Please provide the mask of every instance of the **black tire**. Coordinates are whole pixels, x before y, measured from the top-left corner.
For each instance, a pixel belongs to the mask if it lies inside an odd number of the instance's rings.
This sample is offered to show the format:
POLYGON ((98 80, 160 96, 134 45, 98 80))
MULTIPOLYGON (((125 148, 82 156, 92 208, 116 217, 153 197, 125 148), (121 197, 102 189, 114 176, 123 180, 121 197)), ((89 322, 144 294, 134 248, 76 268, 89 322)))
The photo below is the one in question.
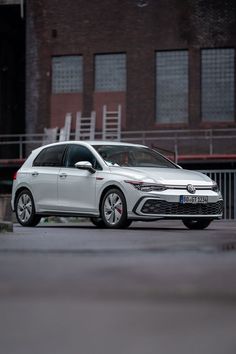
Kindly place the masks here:
POLYGON ((190 229, 195 230, 199 230, 207 228, 212 221, 212 219, 183 219, 182 221, 185 226, 190 229))
POLYGON ((123 226, 121 227, 123 228, 127 228, 131 225, 133 221, 128 219, 127 219, 123 226))
MULTIPOLYGON (((90 220, 94 226, 96 226, 98 228, 105 228, 106 226, 102 219, 99 217, 95 218, 94 216, 94 218, 90 218, 90 220)), ((125 224, 121 227, 123 228, 127 228, 132 224, 132 220, 127 220, 125 224)))
POLYGON ((100 213, 102 220, 104 223, 105 227, 110 228, 116 229, 119 228, 124 228, 129 226, 129 221, 127 218, 127 209, 126 202, 125 198, 123 194, 120 190, 116 188, 111 188, 113 189, 108 190, 104 196, 102 200, 100 213))
POLYGON ((32 195, 29 190, 25 189, 19 193, 19 194, 16 199, 15 206, 15 210, 17 219, 19 223, 23 226, 32 227, 32 226, 36 226, 40 221, 41 217, 35 213, 35 208, 33 199, 32 195))
POLYGON ((90 218, 90 220, 93 224, 94 225, 99 228, 105 228, 105 225, 103 221, 100 217, 92 217, 94 218, 90 218))

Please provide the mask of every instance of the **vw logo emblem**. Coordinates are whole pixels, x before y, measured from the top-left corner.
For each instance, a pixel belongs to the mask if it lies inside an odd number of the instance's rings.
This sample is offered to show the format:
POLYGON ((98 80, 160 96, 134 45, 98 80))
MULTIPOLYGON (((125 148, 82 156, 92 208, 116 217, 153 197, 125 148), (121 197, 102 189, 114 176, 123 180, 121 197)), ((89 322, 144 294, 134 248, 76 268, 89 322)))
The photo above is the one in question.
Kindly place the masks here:
POLYGON ((188 192, 192 194, 194 194, 196 191, 195 187, 193 185, 189 184, 188 183, 187 187, 186 187, 188 192))

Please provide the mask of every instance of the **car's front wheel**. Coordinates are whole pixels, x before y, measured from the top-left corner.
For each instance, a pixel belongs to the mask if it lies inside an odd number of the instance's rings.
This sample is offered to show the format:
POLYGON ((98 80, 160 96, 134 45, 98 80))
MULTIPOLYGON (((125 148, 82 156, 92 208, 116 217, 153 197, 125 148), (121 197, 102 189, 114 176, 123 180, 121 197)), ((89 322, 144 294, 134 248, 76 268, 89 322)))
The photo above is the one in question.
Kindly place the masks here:
POLYGON ((113 189, 108 190, 104 196, 102 200, 101 207, 101 217, 106 227, 111 228, 120 228, 127 227, 129 226, 129 222, 127 219, 127 208, 125 198, 123 194, 120 190, 116 188, 111 188, 113 189))
POLYGON ((25 189, 19 193, 19 194, 16 199, 15 209, 16 211, 16 216, 19 223, 23 226, 36 226, 40 221, 41 217, 35 213, 35 208, 33 199, 32 195, 29 190, 25 189))
POLYGON ((207 228, 212 221, 212 219, 183 219, 182 221, 185 226, 190 229, 197 230, 203 229, 207 228))

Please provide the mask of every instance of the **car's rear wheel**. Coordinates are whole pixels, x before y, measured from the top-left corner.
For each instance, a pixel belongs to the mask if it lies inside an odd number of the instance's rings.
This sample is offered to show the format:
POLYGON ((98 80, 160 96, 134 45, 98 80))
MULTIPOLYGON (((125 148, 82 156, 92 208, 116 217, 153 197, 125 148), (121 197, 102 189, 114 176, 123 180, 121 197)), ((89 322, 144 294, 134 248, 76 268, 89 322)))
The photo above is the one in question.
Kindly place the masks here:
POLYGON ((127 218, 127 208, 125 198, 123 194, 120 190, 116 188, 111 188, 113 189, 108 190, 104 196, 102 200, 101 207, 101 217, 103 221, 105 226, 109 228, 119 228, 128 227, 129 225, 129 221, 127 218))
POLYGON ((183 219, 182 221, 185 226, 190 229, 197 230, 203 229, 207 228, 212 221, 212 219, 183 219))
POLYGON ((21 191, 17 197, 15 206, 17 221, 23 226, 36 226, 40 221, 41 217, 35 213, 35 208, 33 199, 32 195, 29 190, 25 189, 21 191))

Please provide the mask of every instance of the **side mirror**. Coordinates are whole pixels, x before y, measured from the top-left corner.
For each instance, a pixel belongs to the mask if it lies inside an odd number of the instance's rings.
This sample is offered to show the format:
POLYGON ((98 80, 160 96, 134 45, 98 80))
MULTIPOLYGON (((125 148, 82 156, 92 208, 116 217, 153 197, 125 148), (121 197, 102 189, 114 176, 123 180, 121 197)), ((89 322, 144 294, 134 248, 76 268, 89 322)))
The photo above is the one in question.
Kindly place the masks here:
POLYGON ((75 164, 74 166, 79 169, 83 170, 87 170, 91 173, 95 173, 96 171, 92 166, 92 164, 88 161, 80 161, 76 163, 75 164))

